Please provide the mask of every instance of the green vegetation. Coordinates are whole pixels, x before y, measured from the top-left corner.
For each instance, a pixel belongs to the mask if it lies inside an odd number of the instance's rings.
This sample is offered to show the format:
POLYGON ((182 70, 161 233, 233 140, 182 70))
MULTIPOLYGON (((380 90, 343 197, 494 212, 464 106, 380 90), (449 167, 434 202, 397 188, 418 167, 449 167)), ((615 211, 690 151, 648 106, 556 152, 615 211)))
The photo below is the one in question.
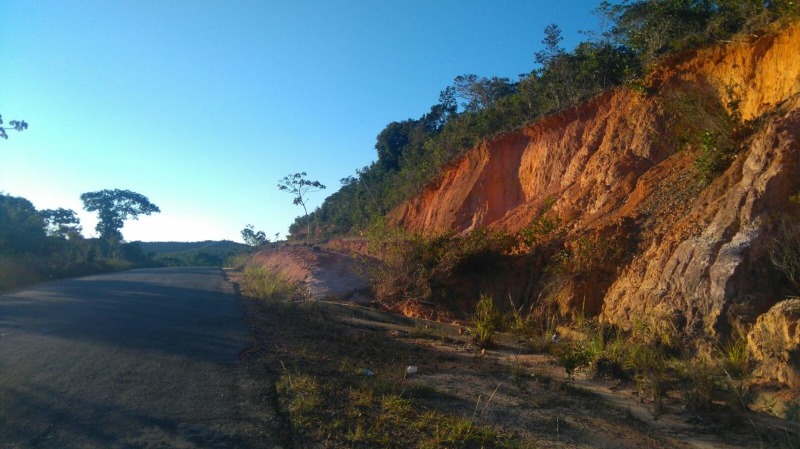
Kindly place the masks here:
POLYGON ((668 126, 667 133, 675 140, 674 145, 681 150, 693 151, 696 155, 694 163, 695 174, 702 185, 708 184, 728 168, 745 141, 753 132, 752 124, 743 122, 739 108, 741 101, 739 92, 740 88, 734 85, 726 85, 718 90, 725 93, 723 101, 718 97, 717 90, 708 86, 677 89, 667 95, 664 107, 668 115, 668 126))
POLYGON ((120 240, 108 241, 104 239, 85 239, 80 233, 80 224, 74 211, 63 209, 37 211, 31 202, 24 198, 0 194, 0 291, 16 288, 51 279, 77 276, 123 269, 156 265, 152 258, 144 254, 139 243, 125 243, 120 240))
POLYGON ((240 287, 243 294, 250 297, 265 299, 279 298, 283 300, 288 300, 303 299, 304 293, 298 284, 288 281, 272 270, 261 265, 255 264, 246 264, 243 269, 240 283, 240 287))
MULTIPOLYGON (((423 397, 414 397, 421 394, 392 381, 365 379, 350 385, 345 394, 338 393, 332 390, 336 386, 319 378, 299 372, 290 372, 285 368, 276 385, 280 398, 280 405, 289 413, 295 430, 305 437, 320 438, 358 447, 406 447, 407 442, 416 442, 415 448, 467 448, 471 447, 504 448, 519 447, 511 438, 492 428, 478 424, 476 418, 456 416, 424 407, 423 397), (340 418, 330 421, 323 417, 330 413, 340 418)), ((351 373, 336 373, 345 378, 351 373)))
POLYGON ((84 238, 81 233, 81 224, 75 212, 65 208, 38 210, 27 199, 0 193, 0 292, 53 279, 79 276, 133 268, 164 266, 221 266, 225 260, 246 250, 247 246, 231 242, 199 242, 195 243, 175 242, 124 242, 120 231, 124 220, 159 211, 157 207, 140 194, 115 189, 83 194, 82 198, 88 211, 98 211, 101 219, 97 227, 101 238, 84 238))
POLYGON ((227 261, 240 254, 246 254, 251 249, 246 245, 230 241, 203 241, 201 242, 138 242, 144 254, 146 254, 156 262, 162 265, 175 267, 182 266, 198 266, 219 267, 225 265, 227 261))
POLYGON ((502 318, 500 312, 495 306, 493 298, 487 295, 482 295, 477 305, 472 320, 472 326, 471 330, 477 345, 482 348, 491 346, 494 335, 502 326, 502 318))
POLYGON ((432 300, 437 301, 448 296, 447 287, 441 283, 441 279, 453 276, 474 277, 499 270, 503 265, 505 256, 512 252, 517 244, 516 238, 503 232, 484 229, 477 229, 467 234, 459 236, 449 233, 433 236, 427 236, 411 233, 388 226, 384 221, 376 220, 366 233, 372 250, 382 255, 382 264, 369 266, 368 273, 377 299, 389 306, 399 301, 412 300, 432 300))
MULTIPOLYGON (((732 38, 736 33, 752 33, 775 21, 800 16, 800 3, 791 1, 729 0, 637 0, 617 3, 602 2, 595 12, 608 27, 585 34, 589 37, 570 52, 561 47, 561 31, 555 23, 545 28, 542 49, 533 55, 536 67, 516 80, 467 74, 457 76, 452 84, 441 91, 438 102, 420 117, 389 123, 376 138, 377 162, 357 170, 354 175, 342 179, 340 189, 328 197, 318 210, 297 219, 289 230, 296 238, 301 232, 301 223, 306 225, 308 235, 313 224, 318 238, 366 230, 374 221, 436 179, 443 167, 481 141, 520 128, 545 115, 568 109, 602 91, 615 86, 626 85, 647 91, 640 81, 657 60, 673 53, 732 38)), ((700 179, 707 181, 726 167, 737 148, 737 130, 697 127, 686 137, 693 141, 698 153, 697 169, 700 179)), ((733 113, 735 103, 734 99, 727 106, 733 113)), ((685 123, 692 123, 691 116, 685 123)))
POLYGON ((747 349, 746 333, 741 330, 719 345, 692 341, 674 327, 668 317, 652 315, 636 322, 632 329, 625 331, 588 320, 579 330, 580 338, 564 342, 553 349, 568 378, 573 378, 577 372, 582 372, 588 377, 631 379, 635 382, 640 397, 656 404, 654 413, 659 413, 662 406, 662 401, 671 391, 680 394, 686 407, 693 410, 713 410, 715 400, 723 401, 728 408, 739 410, 746 401, 748 380, 753 368, 747 349))

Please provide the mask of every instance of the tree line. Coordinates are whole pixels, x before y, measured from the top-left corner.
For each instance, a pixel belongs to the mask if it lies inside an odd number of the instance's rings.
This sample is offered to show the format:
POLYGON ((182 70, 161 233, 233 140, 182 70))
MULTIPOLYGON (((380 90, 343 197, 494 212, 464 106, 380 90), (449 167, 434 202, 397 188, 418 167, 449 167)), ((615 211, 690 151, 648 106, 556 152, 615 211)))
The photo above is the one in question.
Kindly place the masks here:
POLYGON ((415 194, 439 175, 443 166, 483 140, 521 128, 546 115, 572 107, 604 90, 625 84, 635 85, 659 59, 669 54, 730 38, 737 33, 754 32, 777 20, 800 16, 800 2, 785 0, 641 0, 616 3, 602 2, 595 11, 601 24, 598 30, 584 33, 587 38, 570 51, 563 48, 561 30, 556 23, 545 28, 540 50, 533 54, 534 69, 514 80, 504 77, 483 77, 473 74, 460 75, 441 91, 438 102, 419 118, 390 122, 376 137, 377 160, 370 165, 357 169, 355 174, 341 179, 341 187, 311 213, 297 218, 290 228, 290 233, 296 237, 315 229, 317 238, 355 232, 415 194))
POLYGON ((0 291, 44 279, 81 275, 137 266, 146 266, 155 264, 151 256, 145 255, 137 243, 124 242, 121 230, 126 220, 160 212, 159 208, 143 195, 128 190, 108 189, 81 194, 81 198, 85 210, 98 213, 97 238, 83 238, 80 221, 75 211, 65 208, 37 210, 28 199, 0 193, 0 291))

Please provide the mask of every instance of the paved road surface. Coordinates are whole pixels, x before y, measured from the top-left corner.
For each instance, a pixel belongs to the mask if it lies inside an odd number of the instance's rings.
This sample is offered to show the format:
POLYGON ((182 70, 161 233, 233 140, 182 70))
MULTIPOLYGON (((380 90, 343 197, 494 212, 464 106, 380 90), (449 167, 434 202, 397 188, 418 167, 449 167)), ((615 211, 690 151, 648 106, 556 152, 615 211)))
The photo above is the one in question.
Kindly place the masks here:
POLYGON ((268 399, 272 388, 263 372, 239 360, 239 353, 250 345, 250 334, 244 324, 230 285, 222 278, 220 270, 200 268, 173 268, 140 270, 51 283, 0 297, 0 449, 35 448, 271 448, 276 446, 274 415, 268 399))

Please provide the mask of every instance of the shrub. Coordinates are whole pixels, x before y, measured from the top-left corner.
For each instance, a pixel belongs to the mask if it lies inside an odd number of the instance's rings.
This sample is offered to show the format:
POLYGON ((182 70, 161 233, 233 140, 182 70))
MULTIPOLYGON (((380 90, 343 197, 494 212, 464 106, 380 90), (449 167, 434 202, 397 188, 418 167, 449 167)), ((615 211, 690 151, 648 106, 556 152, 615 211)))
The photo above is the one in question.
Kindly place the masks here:
POLYGON ((560 365, 564 368, 568 379, 573 379, 577 370, 588 365, 590 361, 590 357, 583 342, 569 342, 571 343, 564 344, 557 353, 557 357, 560 365))
POLYGON ((703 410, 709 407, 712 402, 715 391, 719 389, 718 380, 721 373, 718 365, 709 353, 703 353, 691 358, 687 358, 679 361, 677 365, 678 369, 678 373, 681 378, 680 382, 682 395, 687 408, 691 410, 703 410))
POLYGON ((515 244, 514 238, 503 232, 484 229, 477 229, 464 236, 457 236, 452 233, 445 233, 433 236, 425 236, 390 227, 383 219, 374 222, 367 234, 370 244, 370 251, 381 255, 381 264, 367 264, 367 275, 370 279, 377 298, 382 301, 390 303, 401 300, 429 300, 438 284, 433 280, 440 274, 449 275, 468 275, 474 273, 484 273, 497 265, 501 259, 515 244))
POLYGON ((736 154, 737 150, 731 147, 724 147, 719 144, 720 139, 718 135, 708 132, 703 132, 700 138, 700 147, 698 155, 694 162, 694 166, 701 180, 704 184, 708 184, 728 167, 736 154))
MULTIPOLYGON (((545 215, 541 215, 535 219, 527 226, 518 231, 517 236, 518 252, 530 252, 544 244, 555 241, 562 233, 564 229, 562 225, 561 220, 557 217, 552 217, 545 215)), ((545 205, 551 201, 548 198, 545 205)))
POLYGON ((640 392, 660 404, 660 400, 665 394, 667 385, 666 381, 667 367, 667 359, 666 355, 655 347, 642 344, 631 345, 626 362, 634 374, 634 379, 640 392))
POLYGON ((616 235, 609 238, 599 233, 595 233, 567 243, 564 248, 555 254, 546 269, 547 274, 544 289, 548 302, 557 305, 563 315, 573 315, 579 318, 584 314, 591 317, 599 313, 602 306, 602 298, 618 270, 626 263, 628 256, 626 236, 616 235))
POLYGON ((800 218, 796 215, 784 215, 775 221, 775 227, 774 236, 769 244, 769 255, 774 266, 785 275, 797 294, 800 294, 800 218))
POLYGON ((673 92, 666 97, 665 108, 668 118, 668 132, 677 137, 677 143, 680 148, 688 147, 696 150, 697 154, 694 163, 694 170, 702 184, 707 184, 726 170, 741 149, 741 143, 752 130, 748 124, 742 122, 740 110, 741 98, 736 85, 695 87, 673 92), (720 99, 720 91, 725 98, 720 99))

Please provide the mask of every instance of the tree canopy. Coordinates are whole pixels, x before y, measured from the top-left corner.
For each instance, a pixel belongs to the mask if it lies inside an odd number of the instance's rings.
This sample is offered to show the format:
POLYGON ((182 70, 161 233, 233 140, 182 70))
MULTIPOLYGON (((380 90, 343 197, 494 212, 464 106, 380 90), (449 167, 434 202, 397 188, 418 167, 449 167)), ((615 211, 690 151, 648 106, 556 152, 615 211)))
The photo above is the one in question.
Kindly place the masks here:
POLYGON ((160 212, 159 207, 150 202, 148 198, 141 194, 127 190, 113 189, 106 189, 101 191, 83 193, 80 197, 86 211, 93 212, 98 212, 98 223, 95 228, 102 238, 109 240, 113 239, 122 240, 121 230, 126 219, 137 219, 141 215, 149 215, 160 212))
POLYGON ((40 213, 45 222, 46 230, 48 236, 52 236, 64 238, 69 238, 73 236, 79 235, 82 230, 79 219, 75 211, 69 209, 60 208, 56 209, 47 209, 40 211, 40 213))
POLYGON ((28 124, 23 120, 11 120, 9 123, 10 126, 6 127, 2 126, 3 124, 2 115, 0 115, 0 138, 8 139, 7 130, 13 130, 19 132, 26 130, 28 128, 28 124))
POLYGON ((44 219, 29 200, 0 193, 0 254, 19 254, 25 252, 39 252, 46 237, 44 229, 44 219))

